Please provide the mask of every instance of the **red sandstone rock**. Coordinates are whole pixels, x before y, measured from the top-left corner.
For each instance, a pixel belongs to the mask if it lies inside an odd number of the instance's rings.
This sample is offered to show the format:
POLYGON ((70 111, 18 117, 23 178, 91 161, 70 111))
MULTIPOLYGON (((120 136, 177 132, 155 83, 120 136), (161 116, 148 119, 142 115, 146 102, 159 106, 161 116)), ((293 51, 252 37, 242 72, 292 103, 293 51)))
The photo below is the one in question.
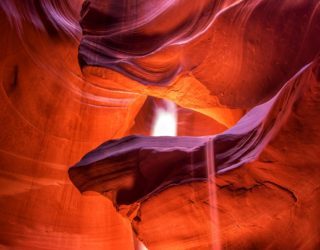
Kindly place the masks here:
POLYGON ((84 154, 101 143, 102 141, 123 136, 132 125, 135 116, 146 97, 132 93, 121 93, 114 91, 102 90, 90 83, 83 80, 77 62, 77 42, 70 39, 53 39, 43 32, 39 33, 29 23, 23 22, 23 31, 20 37, 6 19, 2 11, 1 13, 0 60, 0 77, 1 81, 0 102, 0 213, 0 249, 55 249, 133 249, 132 231, 127 221, 117 214, 110 201, 98 194, 81 195, 68 179, 67 169, 84 154))
MULTIPOLYGON (((181 112, 180 122, 187 121, 198 129, 183 127, 178 131, 182 135, 206 135, 233 126, 248 109, 270 98, 290 78, 319 54, 320 13, 319 1, 241 1, 220 15, 205 33, 183 47, 168 47, 137 61, 153 70, 161 69, 172 73, 172 82, 165 86, 146 86, 119 73, 106 68, 84 67, 82 75, 77 62, 80 28, 75 22, 81 2, 74 1, 74 11, 64 13, 71 26, 55 26, 57 15, 49 15, 53 3, 66 7, 65 3, 53 0, 42 1, 47 7, 30 0, 22 1, 3 0, 0 4, 1 37, 0 76, 2 84, 0 103, 0 213, 0 246, 6 249, 134 249, 134 241, 129 220, 137 236, 151 249, 210 249, 217 221, 210 222, 207 182, 197 182, 171 187, 147 199, 140 204, 120 205, 118 214, 109 199, 94 192, 79 193, 68 178, 67 169, 88 152, 107 140, 120 138, 131 133, 145 111, 141 110, 147 95, 171 99, 182 107, 194 110, 181 112), (6 17, 7 13, 24 14, 19 27, 14 15, 6 17), (184 65, 180 75, 175 70, 178 65, 184 65), (12 3, 19 7, 17 12, 8 7, 12 3), (182 112, 191 112, 193 121, 182 112), (34 10, 40 15, 36 19, 30 10, 34 10), (209 122, 203 113, 215 119, 209 122)), ((281 131, 264 151, 259 160, 216 178, 219 221, 221 243, 224 249, 318 249, 320 245, 320 229, 317 222, 320 215, 319 114, 320 101, 319 86, 320 72, 317 63, 303 74, 305 89, 299 101, 297 101, 281 131)), ((155 25, 144 29, 145 34, 151 34, 155 28, 163 32, 171 28, 182 19, 195 16, 192 2, 187 11, 172 11, 155 25), (167 22, 174 13, 176 22, 167 22), (189 13, 181 18, 177 14, 189 13)), ((142 121, 141 133, 147 133, 148 121, 142 121)), ((232 5, 234 1, 221 2, 217 9, 232 5)), ((198 11, 206 6, 195 2, 198 11)), ((151 74, 151 81, 160 79, 151 74)))
MULTIPOLYGON (((306 86, 301 98, 295 105, 287 122, 279 134, 265 150, 259 160, 216 178, 218 204, 212 205, 218 210, 220 235, 223 249, 317 249, 320 244, 318 219, 320 208, 319 178, 320 179, 319 147, 317 143, 320 137, 319 120, 318 114, 320 110, 320 83, 310 69, 301 77, 306 86)), ((215 222, 210 224, 208 193, 207 184, 198 182, 170 188, 147 200, 140 205, 133 220, 133 226, 138 233, 139 237, 151 249, 210 249, 211 240, 210 229, 218 226, 215 222)), ((314 70, 316 72, 319 68, 319 64, 314 70)))

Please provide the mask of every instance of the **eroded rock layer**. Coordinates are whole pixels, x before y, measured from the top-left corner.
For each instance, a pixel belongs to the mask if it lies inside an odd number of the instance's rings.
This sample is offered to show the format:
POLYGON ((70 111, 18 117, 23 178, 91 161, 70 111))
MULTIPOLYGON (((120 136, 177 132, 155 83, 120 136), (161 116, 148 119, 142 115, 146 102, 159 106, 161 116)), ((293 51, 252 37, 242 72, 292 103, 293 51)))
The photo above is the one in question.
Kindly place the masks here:
POLYGON ((270 0, 219 0, 215 1, 161 0, 60 1, 56 0, 1 0, 0 5, 1 50, 0 57, 0 132, 0 249, 117 249, 122 250, 139 249, 136 236, 150 249, 168 250, 201 249, 318 249, 320 245, 320 229, 317 222, 320 215, 320 145, 319 109, 320 105, 320 4, 319 0, 284 1, 270 0), (148 137, 154 108, 153 97, 169 99, 178 105, 178 137, 148 137), (208 160, 215 164, 208 168, 208 160))
MULTIPOLYGON (((0 74, 1 83, 0 96, 0 200, 0 249, 55 249, 134 249, 132 231, 129 224, 117 214, 110 201, 95 193, 81 195, 70 181, 67 173, 69 166, 103 141, 124 136, 134 121, 135 115, 146 98, 140 95, 99 89, 91 83, 83 80, 77 61, 77 48, 79 44, 73 37, 60 32, 61 37, 54 37, 44 29, 36 27, 29 18, 21 15, 21 27, 9 22, 7 15, 12 14, 16 19, 19 12, 10 14, 12 1, 0 1, 0 27, 1 31, 0 74)), ((15 7, 37 17, 34 12, 28 12, 28 5, 38 1, 16 1, 15 7)), ((42 3, 60 5, 62 1, 41 1, 42 3)), ((72 6, 75 13, 79 13, 81 3, 72 6)))

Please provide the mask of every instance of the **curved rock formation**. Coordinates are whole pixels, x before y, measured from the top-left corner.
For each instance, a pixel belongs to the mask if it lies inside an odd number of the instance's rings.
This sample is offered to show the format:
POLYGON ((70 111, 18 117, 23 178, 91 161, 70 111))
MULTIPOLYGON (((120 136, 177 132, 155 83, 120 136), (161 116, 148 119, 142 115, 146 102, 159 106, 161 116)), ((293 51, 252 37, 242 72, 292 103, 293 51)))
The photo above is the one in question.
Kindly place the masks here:
MULTIPOLYGON (((293 106, 307 83, 296 78, 301 77, 298 73, 271 100, 252 109, 232 128, 220 134, 213 136, 191 137, 160 137, 130 136, 117 140, 106 142, 93 151, 87 154, 75 167, 69 170, 70 177, 80 191, 93 190, 101 192, 117 192, 116 197, 117 204, 129 204, 150 195, 156 190, 167 188, 170 185, 193 181, 199 179, 205 179, 207 174, 206 151, 209 144, 213 144, 213 150, 215 165, 216 173, 223 173, 249 162, 256 160, 262 151, 286 120, 293 106), (127 192, 126 196, 129 200, 122 198, 123 192, 127 192), (131 193, 127 193, 129 188, 131 193)), ((309 69, 318 65, 311 64, 301 70, 300 74, 309 69)))
MULTIPOLYGON (((67 173, 69 167, 86 153, 106 140, 124 136, 133 124, 135 115, 143 104, 145 97, 137 94, 101 89, 89 82, 83 80, 77 63, 78 43, 70 34, 58 32, 59 36, 55 36, 34 24, 39 22, 37 13, 29 12, 34 3, 39 1, 0 1, 0 18, 1 35, 0 72, 1 86, 0 97, 0 184, 1 188, 0 195, 0 249, 7 249, 125 249, 134 249, 131 226, 116 213, 111 202, 95 193, 81 195, 71 183, 67 173), (17 26, 11 18, 17 18, 20 14, 21 26, 17 26), (13 7, 18 8, 18 13, 12 12, 13 7), (22 15, 20 11, 26 11, 29 15, 22 15)), ((45 8, 51 4, 55 6, 66 6, 62 1, 41 1, 41 6, 45 8)), ((75 14, 80 12, 81 1, 74 1, 72 7, 75 14)), ((52 12, 50 8, 48 10, 55 18, 66 9, 55 8, 56 12, 52 12)), ((72 17, 78 21, 78 14, 72 17)), ((72 29, 75 35, 81 35, 72 29)), ((61 25, 59 17, 56 21, 61 25)))
MULTIPOLYGON (((303 83, 304 87, 299 99, 294 103, 287 121, 276 137, 265 149, 257 161, 216 177, 217 191, 217 196, 218 203, 212 206, 218 209, 219 216, 220 232, 223 249, 317 249, 320 242, 319 235, 320 229, 317 220, 320 211, 319 192, 319 183, 320 173, 318 140, 320 135, 319 124, 319 109, 320 95, 319 62, 318 66, 307 69, 296 81, 303 83)), ((210 221, 209 211, 210 205, 207 184, 203 182, 193 182, 185 184, 173 186, 145 200, 133 209, 119 208, 125 215, 132 219, 133 226, 141 239, 152 249, 211 249, 212 242, 210 233, 211 227, 216 225, 215 221, 210 221)))
POLYGON ((0 246, 6 249, 139 249, 136 236, 150 249, 317 249, 320 244, 318 220, 320 208, 319 200, 320 160, 319 156, 320 58, 320 0, 281 1, 271 0, 219 0, 215 1, 161 0, 60 1, 56 0, 1 0, 0 5, 1 49, 0 134, 0 246), (184 127, 178 128, 178 137, 147 137, 150 125, 146 114, 151 114, 153 105, 148 96, 170 99, 182 108, 180 122, 184 127), (193 118, 183 117, 188 111, 193 118), (134 131, 145 135, 132 136, 134 131))
POLYGON ((254 1, 202 1, 198 4, 180 0, 166 1, 113 1, 111 6, 105 6, 98 0, 90 0, 84 5, 81 22, 84 34, 79 49, 80 64, 87 75, 93 74, 108 80, 104 82, 100 79, 95 79, 106 87, 110 86, 109 80, 118 83, 117 88, 128 89, 161 96, 164 90, 166 96, 185 107, 201 109, 219 105, 236 108, 250 108, 269 99, 298 71, 313 60, 319 52, 319 0, 294 2, 284 1, 280 4, 276 0, 254 1), (167 82, 170 86, 166 88, 147 87, 134 83, 130 78, 149 85, 162 85, 167 82), (97 69, 93 66, 114 69, 130 77, 124 84, 124 78, 109 70, 97 69), (174 92, 180 89, 191 91, 192 95, 174 96, 174 92), (127 14, 128 2, 137 6, 127 14), (93 17, 98 17, 98 12, 100 20, 109 20, 97 23, 93 17), (201 18, 211 19, 202 26, 201 18), (148 11, 151 6, 159 11, 154 12, 148 11), (203 102, 198 99, 201 95, 203 102), (123 16, 128 19, 123 21, 123 16))
MULTIPOLYGON (((231 129, 213 138, 216 168, 219 174, 256 159, 269 141, 272 134, 283 128, 271 145, 267 147, 259 160, 237 171, 217 177, 218 193, 218 203, 213 205, 218 207, 221 235, 224 248, 228 249, 273 248, 315 249, 320 241, 318 237, 320 228, 311 220, 301 222, 305 219, 300 214, 305 212, 312 218, 316 218, 320 209, 318 181, 320 177, 319 160, 319 148, 317 142, 320 133, 319 120, 310 121, 313 116, 317 117, 320 102, 319 61, 307 66, 288 82, 274 98, 250 111, 231 129), (305 241, 299 228, 299 223, 304 224, 304 229, 308 231, 309 240, 305 241), (291 223, 297 226, 288 231, 286 223, 291 223), (251 226, 259 230, 259 235, 252 232, 251 226), (311 135, 313 143, 308 143, 311 135), (304 157, 299 161, 302 152, 304 157), (309 204, 313 209, 308 211, 309 204), (307 179, 309 184, 303 184, 307 179)), ((89 190, 97 191, 111 199, 118 208, 131 219, 134 227, 140 238, 152 249, 206 249, 211 247, 209 202, 207 186, 199 182, 192 184, 186 183, 204 180, 208 177, 205 154, 206 143, 210 143, 210 137, 134 137, 130 136, 117 141, 109 141, 88 154, 74 167, 69 170, 70 177, 81 192, 89 190), (170 221, 176 227, 170 227, 163 221, 170 221), (190 219, 183 223, 182 215, 190 219), (128 209, 120 205, 131 205, 128 209), (190 228, 190 223, 197 226, 190 228)))
MULTIPOLYGON (((159 202, 170 193, 174 196, 177 189, 179 199, 185 202, 181 186, 188 187, 184 183, 205 180, 208 176, 206 157, 208 145, 212 144, 217 173, 222 173, 256 160, 271 140, 285 124, 293 109, 299 103, 301 94, 313 84, 317 87, 317 78, 319 46, 320 14, 318 1, 293 3, 285 2, 280 6, 271 1, 240 1, 218 11, 212 11, 212 23, 206 28, 206 32, 180 43, 170 36, 175 34, 168 31, 167 43, 149 35, 148 27, 156 20, 158 30, 166 26, 166 22, 161 23, 156 16, 150 15, 150 19, 135 27, 132 20, 133 28, 121 29, 122 20, 115 19, 119 32, 111 30, 106 35, 107 26, 100 24, 98 29, 88 17, 98 9, 97 1, 87 1, 82 20, 84 35, 80 45, 80 63, 87 78, 105 86, 112 81, 114 86, 124 78, 108 69, 114 69, 131 77, 118 88, 133 90, 157 96, 165 96, 184 106, 203 112, 208 107, 199 100, 199 96, 205 96, 214 109, 210 114, 220 122, 227 125, 233 124, 225 113, 223 118, 218 108, 229 108, 252 109, 232 127, 223 133, 209 137, 165 137, 153 138, 141 136, 131 136, 115 141, 106 142, 88 154, 74 167, 69 170, 70 177, 80 191, 93 190, 108 196, 121 211, 121 205, 131 205, 127 214, 132 220, 140 237, 153 249, 186 249, 211 247, 208 227, 198 228, 201 232, 190 230, 184 230, 187 225, 177 227, 182 230, 164 234, 163 238, 159 237, 167 226, 152 218, 175 209, 174 205, 160 206, 159 202), (196 82, 204 87, 201 92, 191 96, 177 96, 171 93, 182 88, 186 92, 192 88, 184 87, 188 81, 196 82), (146 79, 154 62, 158 67, 161 61, 170 67, 161 73, 167 77, 146 79), (146 46, 131 47, 129 42, 123 51, 124 42, 138 34, 140 40, 148 40, 153 49, 146 46), (210 50, 203 58, 201 54, 194 55, 188 60, 181 60, 183 52, 190 55, 204 44, 210 45, 210 50), (198 238, 204 236, 204 241, 195 240, 190 246, 181 243, 184 238, 198 238), (183 66, 185 61, 192 62, 194 58, 200 60, 189 68, 183 66), (142 210, 144 206, 148 207, 146 213, 151 215, 144 222, 142 210), (167 87, 150 86, 165 84, 168 76, 173 82, 167 87), (160 58, 165 56, 176 63, 171 64, 160 58), (149 85, 144 88, 133 80, 149 85), (139 60, 143 61, 143 68, 139 64, 139 60), (297 19, 298 14, 304 18, 297 19), (99 56, 94 55, 99 51, 99 56)), ((228 230, 221 226, 224 247, 233 249, 259 247, 316 247, 319 241, 315 236, 318 232, 317 228, 310 230, 314 240, 302 244, 299 239, 290 243, 280 240, 270 243, 262 237, 259 242, 242 232, 247 237, 240 243, 228 230)), ((250 185, 239 189, 245 191, 257 188, 269 198, 270 189, 277 189, 274 200, 285 199, 281 192, 286 192, 296 203, 298 199, 292 191, 278 183, 286 180, 273 181, 271 177, 275 174, 271 169, 269 175, 256 177, 264 181, 252 180, 250 185)), ((270 211, 260 210, 267 216, 271 216, 290 207, 292 199, 278 203, 280 207, 270 211)), ((101 14, 106 18, 115 13, 112 8, 105 8, 101 14)), ((191 209, 192 219, 204 211, 191 209)), ((207 190, 202 187, 197 194, 206 197, 207 190)), ((229 214, 236 213, 235 209, 226 205, 229 214)), ((202 8, 197 15, 208 17, 202 8)), ((318 97, 317 92, 309 95, 315 95, 314 112, 318 97)), ((310 184, 310 190, 316 190, 317 186, 310 184)), ((187 17, 197 20, 198 16, 191 15, 187 17)), ((169 7, 178 9, 179 5, 175 4, 169 7)), ((220 213, 221 221, 225 221, 224 215, 220 213)), ((177 214, 177 219, 169 216, 170 220, 180 220, 177 214)), ((249 205, 244 210, 253 209, 249 205)), ((318 133, 316 125, 314 133, 318 133)), ((122 15, 121 11, 116 14, 122 15)))

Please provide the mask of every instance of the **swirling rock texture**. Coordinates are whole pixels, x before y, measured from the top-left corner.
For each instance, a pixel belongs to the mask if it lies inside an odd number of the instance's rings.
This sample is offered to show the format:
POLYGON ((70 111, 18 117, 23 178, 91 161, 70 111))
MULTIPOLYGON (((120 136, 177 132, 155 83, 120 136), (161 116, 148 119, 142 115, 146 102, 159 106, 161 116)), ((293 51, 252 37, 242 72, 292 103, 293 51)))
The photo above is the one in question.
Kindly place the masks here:
POLYGON ((1 188, 0 199, 0 244, 6 249, 136 249, 136 236, 150 249, 318 249, 320 245, 320 227, 317 221, 320 215, 320 117, 320 4, 318 0, 283 1, 273 0, 212 1, 166 0, 118 0, 60 1, 54 0, 34 1, 2 0, 0 4, 1 29, 4 36, 0 37, 2 51, 0 55, 1 102, 0 177, 1 188), (169 99, 180 105, 178 137, 148 137, 154 99, 146 96, 169 99))
POLYGON ((1 1, 1 32, 0 40, 1 48, 0 58, 1 64, 1 99, 0 113, 1 117, 0 162, 0 184, 1 188, 0 205, 1 216, 0 223, 0 249, 134 249, 131 228, 115 211, 110 201, 94 193, 83 196, 77 191, 70 181, 67 173, 68 167, 81 158, 86 152, 99 145, 103 141, 124 136, 131 127, 135 117, 144 101, 145 97, 138 94, 102 89, 83 79, 77 61, 77 49, 79 42, 76 38, 82 36, 78 22, 82 1, 71 1, 67 4, 60 1, 1 1))

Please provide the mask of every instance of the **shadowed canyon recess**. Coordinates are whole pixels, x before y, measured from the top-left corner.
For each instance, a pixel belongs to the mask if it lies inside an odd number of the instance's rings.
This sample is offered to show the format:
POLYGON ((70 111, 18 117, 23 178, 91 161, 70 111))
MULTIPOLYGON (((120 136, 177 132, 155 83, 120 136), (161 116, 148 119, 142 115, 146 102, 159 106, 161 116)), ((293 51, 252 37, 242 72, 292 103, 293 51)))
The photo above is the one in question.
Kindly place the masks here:
POLYGON ((318 221, 320 212, 320 0, 203 0, 199 1, 181 0, 72 0, 68 1, 48 0, 1 0, 0 5, 1 49, 0 134, 0 249, 120 249, 180 250, 191 249, 320 249, 320 227, 318 221))

